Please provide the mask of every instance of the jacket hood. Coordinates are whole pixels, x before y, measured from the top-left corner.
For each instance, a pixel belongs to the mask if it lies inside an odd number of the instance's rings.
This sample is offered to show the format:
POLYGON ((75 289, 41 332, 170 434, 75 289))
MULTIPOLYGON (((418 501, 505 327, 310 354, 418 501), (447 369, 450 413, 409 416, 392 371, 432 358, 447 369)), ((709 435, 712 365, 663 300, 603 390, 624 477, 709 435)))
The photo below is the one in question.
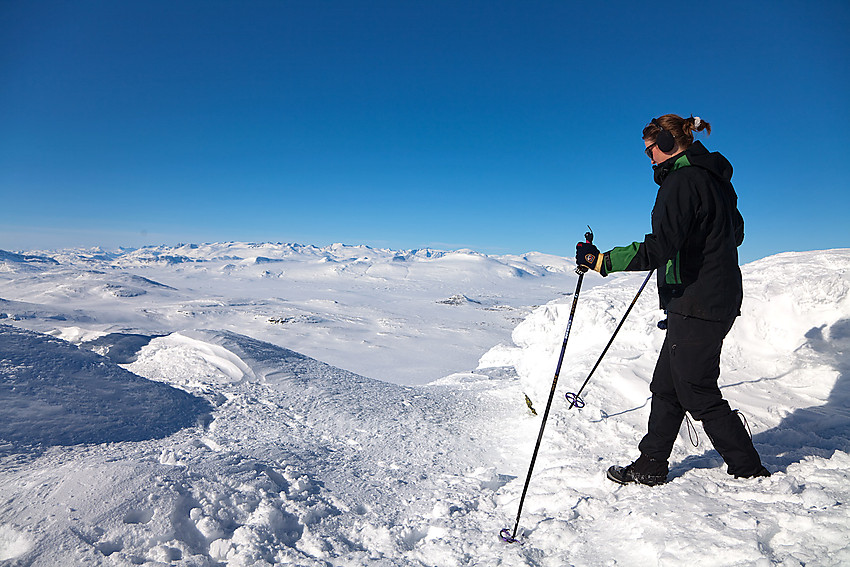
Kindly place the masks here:
POLYGON ((730 181, 732 176, 733 170, 731 163, 719 152, 709 152, 700 141, 695 141, 686 151, 676 155, 654 167, 654 179, 659 186, 670 172, 687 165, 699 167, 708 171, 723 180, 730 181))

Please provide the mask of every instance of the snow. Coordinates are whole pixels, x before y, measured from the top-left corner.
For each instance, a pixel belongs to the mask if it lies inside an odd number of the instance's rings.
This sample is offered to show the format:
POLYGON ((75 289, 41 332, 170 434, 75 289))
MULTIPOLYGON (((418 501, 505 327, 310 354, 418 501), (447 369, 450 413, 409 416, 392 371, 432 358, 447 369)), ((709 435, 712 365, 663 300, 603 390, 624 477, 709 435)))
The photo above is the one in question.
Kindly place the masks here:
POLYGON ((343 368, 381 380, 407 384, 425 384, 461 369, 474 368, 479 357, 506 336, 534 307, 560 295, 575 279, 569 259, 535 253, 522 256, 490 257, 470 251, 447 252, 432 250, 398 251, 339 245, 321 248, 288 244, 221 243, 107 252, 97 249, 19 254, 20 261, 0 261, 0 274, 14 270, 13 293, 0 282, 0 309, 16 316, 25 327, 77 341, 112 332, 165 335, 200 328, 222 328, 267 340, 343 368), (461 295, 471 301, 456 301, 461 295))
POLYGON ((646 289, 583 393, 584 409, 570 409, 563 393, 580 387, 646 274, 585 275, 554 402, 519 524, 521 544, 505 544, 497 533, 512 527, 565 331, 576 283, 572 259, 545 255, 489 256, 469 251, 384 251, 363 246, 221 243, 113 251, 73 250, 0 254, 0 565, 229 565, 376 566, 829 565, 850 565, 850 358, 850 249, 783 254, 745 265, 745 305, 724 346, 721 385, 728 400, 743 413, 771 477, 753 480, 731 478, 697 423, 695 448, 684 426, 671 461, 671 482, 659 487, 617 486, 603 477, 608 465, 632 461, 648 415, 648 385, 663 336, 653 282, 646 289), (535 417, 525 405, 525 394, 539 411, 535 417))

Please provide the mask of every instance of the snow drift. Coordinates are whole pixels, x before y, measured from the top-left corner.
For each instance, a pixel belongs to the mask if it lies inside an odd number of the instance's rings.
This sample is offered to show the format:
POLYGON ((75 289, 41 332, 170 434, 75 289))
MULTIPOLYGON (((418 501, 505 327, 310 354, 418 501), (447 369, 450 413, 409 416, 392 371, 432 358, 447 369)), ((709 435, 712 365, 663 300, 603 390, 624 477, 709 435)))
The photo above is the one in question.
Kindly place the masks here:
POLYGON ((131 441, 162 438, 191 425, 212 409, 206 401, 167 385, 143 379, 104 358, 60 340, 6 325, 0 325, 0 360, 3 370, 0 386, 0 453, 26 448, 39 449, 50 446, 131 441))

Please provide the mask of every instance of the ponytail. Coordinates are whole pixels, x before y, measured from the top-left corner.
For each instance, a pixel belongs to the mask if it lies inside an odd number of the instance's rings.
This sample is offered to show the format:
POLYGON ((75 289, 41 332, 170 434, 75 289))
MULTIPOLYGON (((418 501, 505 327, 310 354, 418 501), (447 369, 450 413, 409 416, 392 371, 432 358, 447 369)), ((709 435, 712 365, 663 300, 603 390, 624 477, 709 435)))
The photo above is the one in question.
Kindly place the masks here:
POLYGON ((683 118, 675 114, 666 114, 656 119, 644 128, 643 133, 643 139, 654 142, 662 129, 669 131, 673 136, 678 146, 681 150, 685 150, 693 144, 694 132, 700 132, 704 131, 710 135, 711 131, 710 123, 692 115, 688 118, 683 118))
POLYGON ((692 116, 683 120, 682 128, 685 135, 689 135, 692 143, 693 136, 693 132, 700 132, 705 130, 708 136, 711 132, 711 124, 701 119, 702 118, 692 116))

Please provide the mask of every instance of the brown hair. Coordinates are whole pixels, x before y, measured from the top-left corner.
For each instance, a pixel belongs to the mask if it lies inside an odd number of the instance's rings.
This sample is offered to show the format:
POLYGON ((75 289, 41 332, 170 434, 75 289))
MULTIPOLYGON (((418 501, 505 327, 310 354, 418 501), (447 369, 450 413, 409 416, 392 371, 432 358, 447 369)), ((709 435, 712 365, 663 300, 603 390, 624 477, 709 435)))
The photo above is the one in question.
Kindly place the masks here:
POLYGON ((700 132, 704 130, 710 135, 711 127, 709 123, 699 118, 692 115, 688 118, 683 118, 675 114, 665 114, 655 119, 643 129, 643 139, 654 143, 662 128, 670 132, 673 136, 678 146, 681 150, 685 150, 693 144, 694 132, 700 132))

